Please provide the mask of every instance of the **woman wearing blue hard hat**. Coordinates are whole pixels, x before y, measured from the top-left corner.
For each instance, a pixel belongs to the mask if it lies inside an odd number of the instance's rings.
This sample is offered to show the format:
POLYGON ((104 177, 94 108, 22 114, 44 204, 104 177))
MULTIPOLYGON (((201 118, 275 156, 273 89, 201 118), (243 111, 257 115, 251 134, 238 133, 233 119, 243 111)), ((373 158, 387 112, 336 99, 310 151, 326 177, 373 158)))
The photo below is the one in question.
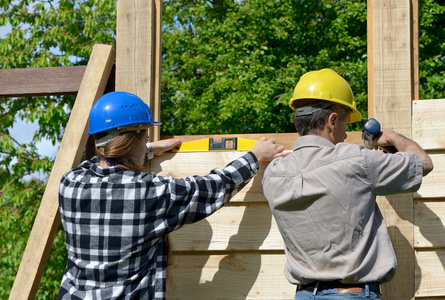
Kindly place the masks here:
POLYGON ((207 176, 193 176, 182 179, 177 179, 144 172, 143 165, 145 159, 171 150, 181 140, 171 139, 148 143, 148 127, 160 125, 152 119, 149 107, 136 95, 123 92, 112 92, 101 97, 94 105, 89 116, 89 135, 93 135, 99 156, 83 162, 77 167, 67 172, 61 179, 59 189, 59 208, 64 229, 68 260, 59 292, 59 299, 165 299, 167 255, 167 234, 186 224, 196 222, 208 216, 223 206, 259 170, 259 162, 268 162, 278 156, 283 156, 284 147, 278 147, 273 139, 260 138, 250 151, 231 163, 225 169, 215 169, 207 176))

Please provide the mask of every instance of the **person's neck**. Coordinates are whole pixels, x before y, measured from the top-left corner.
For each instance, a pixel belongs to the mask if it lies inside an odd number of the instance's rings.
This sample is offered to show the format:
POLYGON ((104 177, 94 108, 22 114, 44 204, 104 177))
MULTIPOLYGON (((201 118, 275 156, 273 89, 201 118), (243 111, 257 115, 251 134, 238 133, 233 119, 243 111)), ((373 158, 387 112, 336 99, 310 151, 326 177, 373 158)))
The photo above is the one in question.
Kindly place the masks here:
POLYGON ((309 133, 308 135, 316 136, 321 137, 326 139, 334 144, 336 144, 334 138, 333 140, 333 136, 331 135, 329 130, 325 128, 326 129, 320 132, 314 133, 309 133))
POLYGON ((107 163, 102 159, 100 159, 99 166, 102 168, 108 168, 109 167, 107 163))
POLYGON ((309 135, 313 135, 321 137, 326 139, 331 142, 332 142, 332 135, 331 135, 329 130, 325 127, 323 131, 317 132, 309 133, 309 135))

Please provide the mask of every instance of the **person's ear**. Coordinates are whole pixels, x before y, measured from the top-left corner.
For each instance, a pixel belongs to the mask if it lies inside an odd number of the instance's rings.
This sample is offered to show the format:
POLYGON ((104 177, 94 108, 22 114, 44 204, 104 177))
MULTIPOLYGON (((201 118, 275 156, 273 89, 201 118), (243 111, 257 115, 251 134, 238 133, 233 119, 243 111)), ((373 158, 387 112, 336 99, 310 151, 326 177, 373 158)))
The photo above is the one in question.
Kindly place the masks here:
POLYGON ((335 112, 334 112, 330 114, 327 119, 327 125, 330 130, 333 131, 333 129, 337 124, 339 117, 338 119, 338 114, 335 112))

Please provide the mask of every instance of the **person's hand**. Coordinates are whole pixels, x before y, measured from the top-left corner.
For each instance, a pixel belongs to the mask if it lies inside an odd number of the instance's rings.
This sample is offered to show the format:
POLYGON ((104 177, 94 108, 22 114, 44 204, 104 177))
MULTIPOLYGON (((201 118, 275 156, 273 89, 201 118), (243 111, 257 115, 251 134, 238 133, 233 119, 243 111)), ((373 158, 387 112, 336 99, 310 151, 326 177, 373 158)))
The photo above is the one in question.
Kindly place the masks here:
POLYGON ((373 140, 373 146, 374 150, 376 150, 380 147, 378 146, 394 146, 394 139, 397 138, 398 134, 393 130, 389 129, 385 130, 378 136, 378 137, 373 140))
POLYGON ((168 151, 169 151, 177 145, 181 144, 181 139, 172 138, 171 139, 161 140, 153 142, 150 143, 153 151, 154 156, 159 156, 163 154, 168 151))
POLYGON ((256 142, 251 151, 257 158, 259 162, 269 162, 273 159, 280 156, 284 156, 288 154, 289 153, 283 153, 284 149, 285 149, 284 146, 280 146, 276 145, 276 140, 272 138, 268 140, 266 137, 262 137, 256 142))

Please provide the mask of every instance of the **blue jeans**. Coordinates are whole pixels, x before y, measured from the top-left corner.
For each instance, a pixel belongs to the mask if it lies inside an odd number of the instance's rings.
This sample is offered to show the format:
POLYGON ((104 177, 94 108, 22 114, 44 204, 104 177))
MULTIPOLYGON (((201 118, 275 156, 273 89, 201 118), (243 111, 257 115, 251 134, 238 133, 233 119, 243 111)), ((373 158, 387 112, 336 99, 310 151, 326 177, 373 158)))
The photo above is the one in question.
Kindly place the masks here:
POLYGON ((367 285, 361 289, 361 293, 339 294, 338 295, 337 288, 317 289, 319 288, 311 287, 301 290, 297 290, 294 300, 328 300, 332 299, 334 300, 339 299, 337 300, 344 299, 358 299, 369 300, 374 299, 381 300, 381 294, 373 291, 369 289, 369 285, 367 285))

